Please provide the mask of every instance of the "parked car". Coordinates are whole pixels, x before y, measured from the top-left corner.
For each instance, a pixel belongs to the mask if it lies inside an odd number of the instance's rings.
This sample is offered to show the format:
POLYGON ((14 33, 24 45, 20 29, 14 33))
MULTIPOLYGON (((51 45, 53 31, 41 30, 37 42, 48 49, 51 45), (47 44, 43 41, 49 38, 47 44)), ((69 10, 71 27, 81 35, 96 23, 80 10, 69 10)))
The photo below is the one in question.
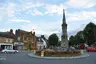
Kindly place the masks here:
POLYGON ((0 48, 0 51, 2 51, 2 48, 0 48))
POLYGON ((90 52, 96 52, 96 47, 92 47, 94 46, 90 47, 87 47, 87 51, 90 52))
POLYGON ((11 49, 7 50, 9 49, 5 49, 1 51, 4 53, 17 53, 19 51, 17 50, 9 50, 11 49))

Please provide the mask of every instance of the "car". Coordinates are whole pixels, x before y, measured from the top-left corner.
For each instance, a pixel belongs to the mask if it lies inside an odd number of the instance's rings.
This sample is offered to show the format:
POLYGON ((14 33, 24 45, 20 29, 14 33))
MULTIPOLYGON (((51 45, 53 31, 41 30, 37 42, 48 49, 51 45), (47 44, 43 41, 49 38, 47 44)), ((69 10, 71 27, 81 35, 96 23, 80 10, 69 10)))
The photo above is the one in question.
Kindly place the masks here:
POLYGON ((87 47, 87 51, 90 52, 96 52, 96 47, 92 47, 94 46, 90 47, 87 47))
POLYGON ((0 54, 2 52, 2 48, 0 48, 0 54))
POLYGON ((0 48, 0 51, 2 51, 2 48, 0 48))
POLYGON ((7 49, 2 50, 3 53, 17 53, 18 51, 19 50, 8 49, 10 50, 7 49))

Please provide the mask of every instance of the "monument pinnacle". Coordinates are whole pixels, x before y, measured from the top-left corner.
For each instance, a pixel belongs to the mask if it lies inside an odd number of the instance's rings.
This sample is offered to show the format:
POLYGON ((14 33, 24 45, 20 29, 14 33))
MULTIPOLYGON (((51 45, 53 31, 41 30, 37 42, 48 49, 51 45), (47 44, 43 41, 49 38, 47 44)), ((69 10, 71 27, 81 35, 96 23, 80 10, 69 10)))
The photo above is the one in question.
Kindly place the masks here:
POLYGON ((63 23, 66 23, 65 12, 64 8, 63 11, 63 23))
POLYGON ((63 8, 63 21, 62 26, 62 30, 61 43, 61 47, 69 48, 68 47, 68 43, 67 30, 67 24, 66 23, 65 12, 63 8))

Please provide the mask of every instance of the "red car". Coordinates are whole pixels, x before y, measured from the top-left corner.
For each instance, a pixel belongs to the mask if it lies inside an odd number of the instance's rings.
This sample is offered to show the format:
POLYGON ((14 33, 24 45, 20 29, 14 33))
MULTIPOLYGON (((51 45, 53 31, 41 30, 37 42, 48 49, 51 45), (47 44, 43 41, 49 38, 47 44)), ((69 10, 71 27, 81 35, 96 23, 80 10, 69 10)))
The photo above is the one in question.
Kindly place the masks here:
POLYGON ((87 49, 88 53, 89 51, 94 52, 96 52, 96 47, 88 47, 87 49))

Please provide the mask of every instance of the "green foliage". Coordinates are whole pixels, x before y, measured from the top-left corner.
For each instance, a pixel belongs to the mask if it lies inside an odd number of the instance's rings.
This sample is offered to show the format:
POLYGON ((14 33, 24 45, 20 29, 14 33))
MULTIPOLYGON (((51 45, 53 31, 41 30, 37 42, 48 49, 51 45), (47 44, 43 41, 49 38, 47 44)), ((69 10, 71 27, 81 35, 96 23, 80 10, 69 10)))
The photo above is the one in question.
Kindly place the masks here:
POLYGON ((74 45, 84 43, 87 41, 88 45, 90 45, 94 44, 95 41, 96 43, 96 25, 94 23, 90 22, 91 23, 87 24, 83 31, 79 31, 75 36, 71 36, 69 39, 69 45, 74 45))
POLYGON ((59 40, 57 35, 55 34, 53 34, 49 36, 48 40, 49 46, 57 46, 58 44, 58 40, 59 40))
POLYGON ((83 34, 84 32, 84 38, 88 43, 89 45, 93 44, 96 40, 96 30, 95 32, 96 28, 96 25, 95 24, 90 22, 91 23, 87 24, 85 28, 83 34))
POLYGON ((69 39, 69 45, 73 45, 75 41, 74 35, 73 37, 72 35, 69 39))
POLYGON ((76 36, 76 42, 79 42, 76 44, 80 44, 85 42, 84 37, 83 31, 79 31, 76 35, 75 38, 76 36))

